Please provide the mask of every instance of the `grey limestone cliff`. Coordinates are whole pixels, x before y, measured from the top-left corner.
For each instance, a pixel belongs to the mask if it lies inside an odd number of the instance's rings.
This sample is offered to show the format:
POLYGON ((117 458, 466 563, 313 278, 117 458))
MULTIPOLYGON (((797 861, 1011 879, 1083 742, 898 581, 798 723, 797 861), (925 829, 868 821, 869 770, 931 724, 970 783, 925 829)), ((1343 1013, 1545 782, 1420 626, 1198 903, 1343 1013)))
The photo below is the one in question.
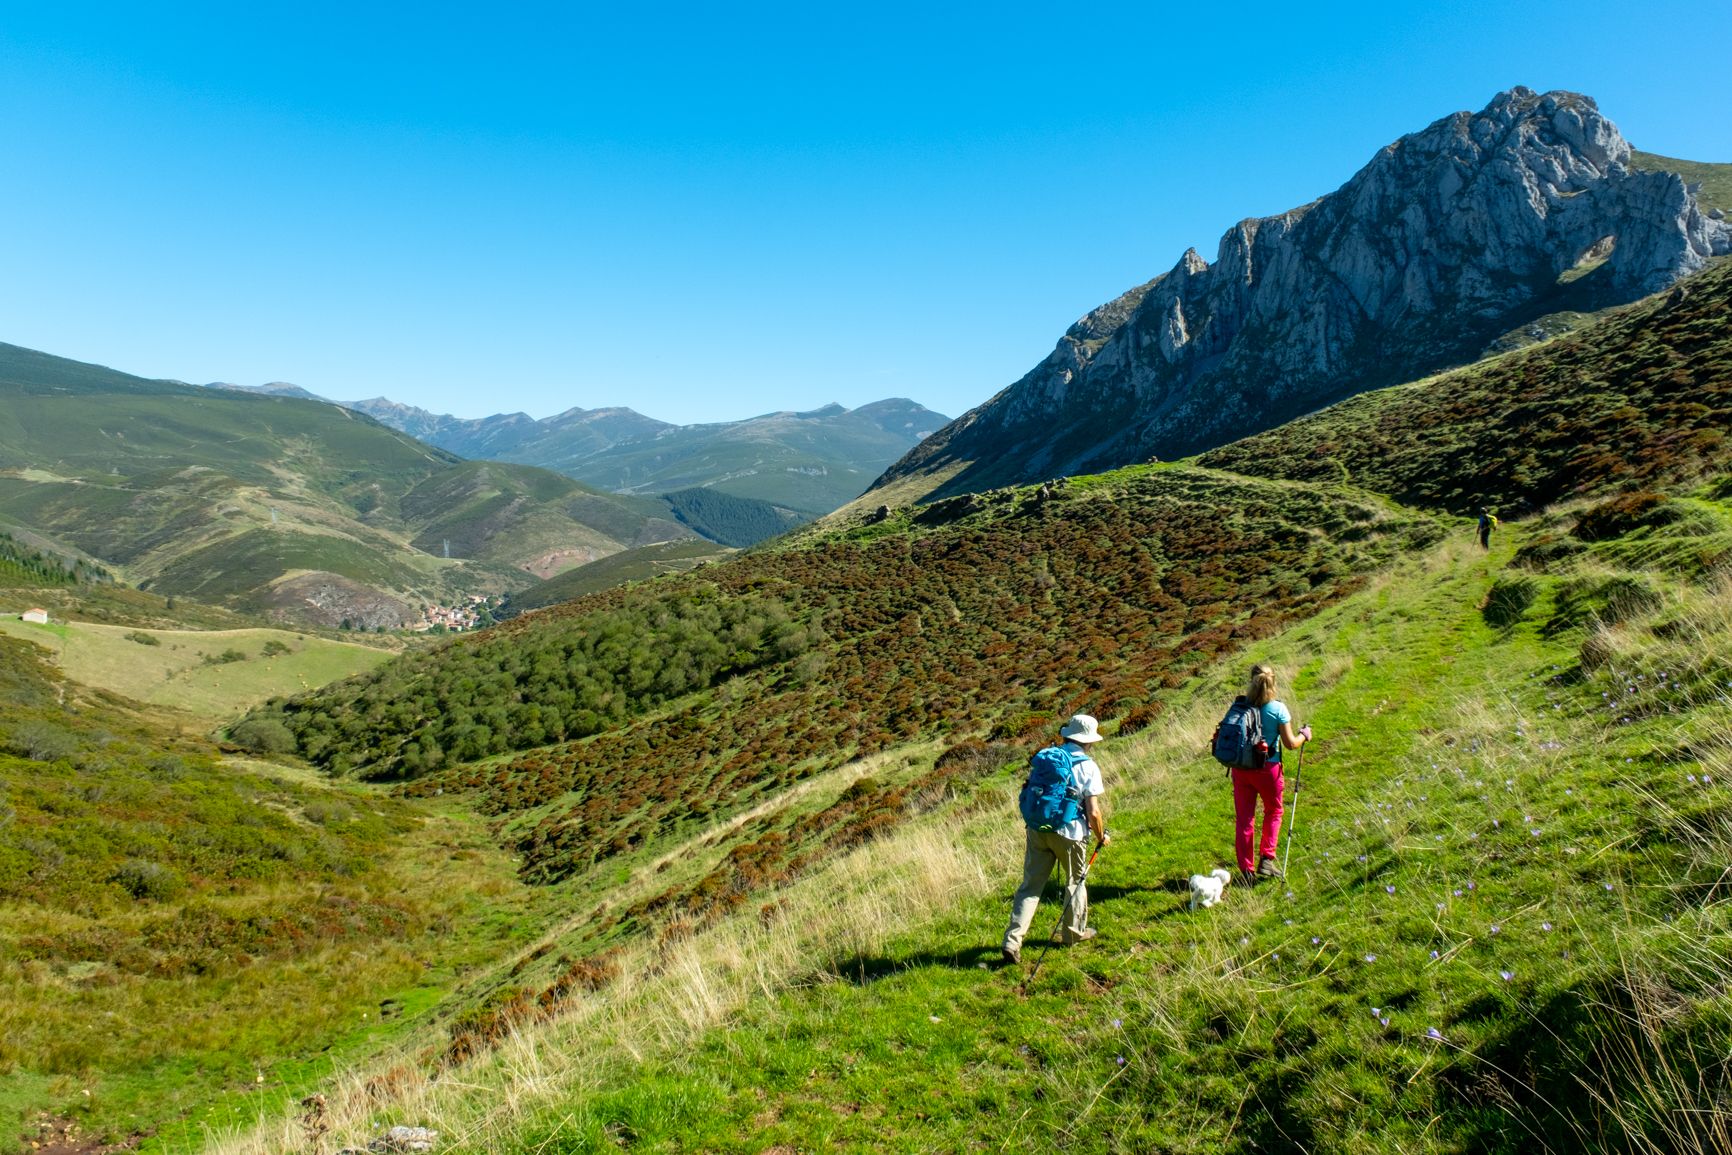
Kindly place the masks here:
POLYGON ((938 493, 955 493, 1197 452, 1273 425, 1351 394, 1475 359, 1501 334, 1556 310, 1600 308, 1646 296, 1732 249, 1732 224, 1701 207, 1694 189, 1675 173, 1632 170, 1628 143, 1588 96, 1517 88, 1499 95, 1480 113, 1456 113, 1386 147, 1338 191, 1281 215, 1239 222, 1222 238, 1213 264, 1188 250, 1173 269, 1086 315, 1066 332, 1051 355, 1020 380, 928 439, 880 479, 961 469, 938 493))

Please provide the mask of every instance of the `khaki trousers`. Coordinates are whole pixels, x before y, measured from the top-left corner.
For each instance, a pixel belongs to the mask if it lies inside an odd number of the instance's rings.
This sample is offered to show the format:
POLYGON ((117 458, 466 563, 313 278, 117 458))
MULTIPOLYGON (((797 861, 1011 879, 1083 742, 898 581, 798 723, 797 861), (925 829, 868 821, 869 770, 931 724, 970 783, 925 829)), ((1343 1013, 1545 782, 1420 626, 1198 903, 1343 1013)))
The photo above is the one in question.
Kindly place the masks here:
POLYGON ((1007 950, 1019 950, 1033 920, 1043 891, 1055 865, 1062 863, 1067 882, 1062 938, 1067 943, 1075 940, 1087 924, 1087 887, 1079 884, 1087 863, 1087 840, 1073 841, 1053 832, 1027 830, 1023 879, 1014 896, 1010 922, 1005 934, 1003 946, 1007 950))

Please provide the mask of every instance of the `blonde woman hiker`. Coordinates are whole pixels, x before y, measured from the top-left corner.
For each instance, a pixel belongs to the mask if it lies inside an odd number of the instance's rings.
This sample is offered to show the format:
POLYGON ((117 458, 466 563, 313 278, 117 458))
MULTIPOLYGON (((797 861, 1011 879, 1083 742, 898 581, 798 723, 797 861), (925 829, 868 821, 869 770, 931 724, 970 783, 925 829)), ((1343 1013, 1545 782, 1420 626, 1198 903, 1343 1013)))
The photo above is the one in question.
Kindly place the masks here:
POLYGON ((1283 812, 1284 779, 1282 769, 1282 750, 1297 750, 1312 738, 1309 725, 1294 731, 1290 710, 1280 699, 1275 675, 1271 667, 1259 664, 1253 665, 1244 703, 1259 712, 1260 758, 1249 759, 1255 764, 1249 768, 1236 764, 1231 770, 1235 809, 1235 849, 1241 884, 1253 884, 1258 880, 1282 878, 1276 858, 1283 812), (1260 840, 1255 838, 1255 817, 1258 800, 1264 805, 1260 840))
POLYGON ((1101 847, 1108 843, 1100 800, 1105 791, 1100 770, 1086 750, 1101 739, 1096 718, 1077 713, 1060 730, 1061 745, 1045 748, 1031 758, 1029 775, 1019 802, 1026 830, 1023 879, 1014 896, 1011 917, 1002 943, 1002 958, 1006 964, 1019 964, 1021 947, 1038 908, 1042 891, 1055 866, 1062 863, 1068 884, 1061 921, 1063 941, 1069 944, 1095 938, 1096 930, 1087 927, 1087 843, 1091 830, 1101 847))

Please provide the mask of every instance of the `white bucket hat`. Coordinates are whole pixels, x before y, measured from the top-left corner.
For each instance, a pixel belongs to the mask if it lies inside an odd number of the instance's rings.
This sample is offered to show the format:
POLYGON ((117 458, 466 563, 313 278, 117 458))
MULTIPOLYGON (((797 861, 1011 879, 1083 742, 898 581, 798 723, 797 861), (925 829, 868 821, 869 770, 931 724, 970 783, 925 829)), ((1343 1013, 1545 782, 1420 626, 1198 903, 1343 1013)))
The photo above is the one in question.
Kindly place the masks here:
POLYGON ((1076 714, 1061 729, 1060 734, 1062 738, 1086 745, 1102 740, 1102 736, 1098 731, 1098 722, 1094 717, 1086 714, 1076 714))

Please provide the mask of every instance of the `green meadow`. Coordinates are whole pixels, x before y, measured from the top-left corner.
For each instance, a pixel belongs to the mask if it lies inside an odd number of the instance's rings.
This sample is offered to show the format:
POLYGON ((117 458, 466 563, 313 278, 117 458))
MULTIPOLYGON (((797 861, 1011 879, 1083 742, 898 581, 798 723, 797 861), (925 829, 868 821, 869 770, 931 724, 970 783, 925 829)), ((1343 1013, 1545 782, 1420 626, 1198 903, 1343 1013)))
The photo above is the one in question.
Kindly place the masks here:
MULTIPOLYGON (((439 1127, 455 1150, 638 1151, 1340 1151, 1725 1150, 1732 936, 1723 871, 1732 851, 1732 748, 1723 721, 1732 699, 1732 585, 1716 570, 1630 564, 1630 553, 1732 545, 1732 513, 1719 498, 1696 497, 1703 519, 1671 532, 1650 524, 1574 553, 1553 549, 1580 509, 1504 527, 1487 556, 1465 531, 1401 562, 1356 595, 1252 648, 1279 669, 1296 716, 1317 728, 1289 814, 1290 877, 1190 912, 1186 878, 1230 861, 1231 794, 1203 747, 1245 660, 1226 661, 1178 691, 1159 724, 1101 746, 1113 840, 1090 877, 1095 942, 1053 949, 1023 992, 1060 895, 1050 886, 1021 968, 1003 968, 996 955, 1021 854, 1012 800, 1021 766, 1009 764, 983 786, 773 892, 773 901, 680 937, 620 946, 608 983, 508 1029, 449 1080, 391 1059, 397 1089, 388 1104, 358 1093, 379 1071, 360 1067, 332 1083, 335 1133, 349 1143, 392 1121, 439 1127)), ((286 1118, 215 1144, 223 1151, 297 1150, 300 1124, 286 1118)), ((523 954, 512 983, 534 979, 541 948, 523 954)))
POLYGON ((47 647, 64 676, 85 685, 106 689, 141 702, 174 708, 213 722, 226 720, 272 697, 299 693, 372 669, 393 657, 393 650, 275 629, 187 630, 142 629, 88 622, 25 623, 13 614, 0 616, 0 632, 47 647))

